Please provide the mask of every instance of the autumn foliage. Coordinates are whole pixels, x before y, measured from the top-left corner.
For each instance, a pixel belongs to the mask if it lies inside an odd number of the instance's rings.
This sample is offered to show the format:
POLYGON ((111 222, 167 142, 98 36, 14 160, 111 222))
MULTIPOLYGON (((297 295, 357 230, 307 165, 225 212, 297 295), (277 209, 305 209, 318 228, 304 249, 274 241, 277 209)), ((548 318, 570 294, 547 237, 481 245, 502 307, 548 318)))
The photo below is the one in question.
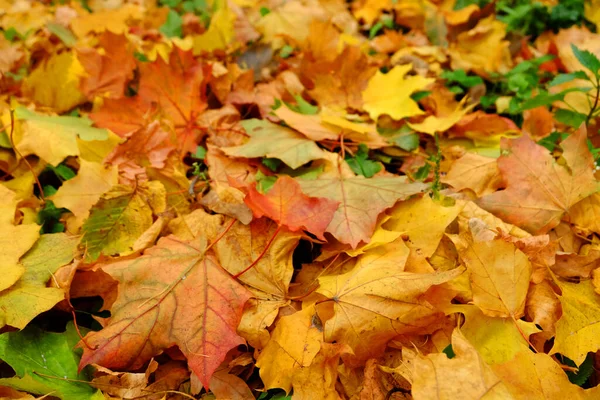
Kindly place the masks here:
POLYGON ((596 1, 451 0, 447 1, 377 0, 264 0, 78 0, 52 1, 0 0, 0 387, 0 398, 120 399, 476 399, 600 399, 600 185, 597 181, 600 150, 600 3, 596 1))

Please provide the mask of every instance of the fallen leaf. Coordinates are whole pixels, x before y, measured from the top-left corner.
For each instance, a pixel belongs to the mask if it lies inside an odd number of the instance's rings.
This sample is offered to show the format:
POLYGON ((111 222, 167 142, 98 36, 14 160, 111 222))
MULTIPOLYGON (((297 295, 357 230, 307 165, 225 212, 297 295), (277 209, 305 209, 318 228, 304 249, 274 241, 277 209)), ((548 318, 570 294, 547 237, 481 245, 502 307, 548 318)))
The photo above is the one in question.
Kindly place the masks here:
POLYGON ((503 240, 492 240, 494 241, 476 242, 470 243, 466 249, 458 248, 459 253, 468 270, 473 292, 473 301, 486 315, 494 317, 508 317, 518 320, 524 315, 525 304, 532 268, 530 261, 524 253, 517 249, 514 245, 503 240))
POLYGON ((405 199, 426 189, 428 185, 421 183, 410 183, 402 177, 375 177, 367 179, 362 176, 350 176, 339 172, 331 177, 314 180, 298 180, 303 192, 309 196, 327 198, 339 202, 339 206, 326 230, 343 243, 348 243, 354 248, 362 241, 368 243, 376 225, 376 220, 380 213, 394 205, 397 201, 405 199))
MULTIPOLYGON (((22 257, 21 262, 23 273, 14 285, 0 292, 0 328, 8 325, 20 329, 24 329, 30 321, 41 313, 49 310, 65 297, 65 288, 59 288, 46 287, 46 283, 60 267, 69 263, 75 257, 78 237, 70 237, 63 233, 47 234, 40 236, 35 245, 22 257)), ((36 226, 36 239, 38 230, 36 226)))
POLYGON ((146 250, 142 257, 104 265, 101 269, 119 282, 119 294, 111 309, 111 317, 106 322, 104 329, 86 335, 85 340, 94 350, 82 345, 84 352, 79 367, 96 363, 108 368, 139 368, 149 359, 172 345, 177 345, 186 356, 191 370, 199 377, 204 386, 208 387, 212 375, 230 349, 244 342, 235 332, 245 303, 251 294, 224 272, 213 256, 205 254, 206 242, 202 237, 187 243, 169 237, 160 239, 156 246, 146 250), (186 312, 174 312, 182 308, 186 312))
POLYGON ((291 390, 293 381, 296 371, 303 367, 309 367, 319 352, 323 341, 323 334, 321 325, 314 306, 310 306, 289 316, 283 317, 277 325, 266 347, 260 354, 256 362, 261 378, 265 384, 265 389, 280 388, 287 392, 291 390))
POLYGON ((85 74, 84 69, 74 53, 68 52, 63 52, 52 57, 46 60, 33 72, 28 77, 25 82, 24 91, 38 104, 42 106, 49 107, 60 113, 68 110, 83 102, 85 98, 83 94, 79 89, 79 80, 85 74))
POLYGON ((90 216, 85 222, 82 228, 83 234, 80 245, 85 251, 88 260, 94 261, 102 254, 110 256, 116 254, 125 255, 133 252, 133 244, 153 223, 152 217, 153 213, 163 211, 165 206, 161 202, 160 197, 166 197, 166 192, 161 182, 153 181, 146 185, 140 185, 134 188, 124 185, 114 185, 110 191, 105 193, 90 211, 90 216), (164 208, 153 211, 153 205, 164 208), (158 197, 158 204, 152 199, 153 195, 158 197))
POLYGON ((324 241, 324 233, 340 203, 324 198, 309 197, 302 193, 299 183, 289 176, 281 176, 265 195, 256 190, 256 186, 250 188, 246 197, 245 202, 253 212, 256 218, 266 216, 292 231, 306 230, 324 241))
POLYGON ((312 141, 307 139, 302 135, 290 129, 265 121, 253 119, 242 121, 241 124, 250 138, 246 143, 240 146, 220 148, 228 156, 249 158, 262 157, 268 157, 280 159, 294 170, 310 161, 319 159, 323 157, 323 151, 312 141))
POLYGON ((32 326, 22 331, 6 333, 0 336, 0 357, 14 369, 17 375, 16 377, 0 379, 0 385, 7 386, 41 395, 45 395, 49 393, 62 399, 101 400, 105 398, 103 394, 88 384, 90 376, 88 371, 78 371, 77 364, 79 357, 72 348, 79 339, 73 323, 68 323, 66 332, 60 333, 45 332, 36 327, 32 326))
POLYGON ((388 341, 400 333, 409 332, 427 324, 439 316, 439 312, 425 302, 419 301, 419 297, 432 286, 446 282, 462 273, 462 269, 430 274, 418 274, 404 271, 404 265, 409 255, 409 250, 401 241, 373 249, 360 256, 352 270, 343 274, 320 277, 317 292, 323 295, 333 304, 334 316, 325 322, 325 341, 348 344, 353 350, 355 360, 363 361, 382 353, 388 341))
POLYGON ((127 83, 132 80, 134 75, 135 61, 127 39, 124 35, 117 35, 107 30, 99 39, 99 46, 103 52, 89 48, 83 48, 77 51, 77 57, 84 69, 86 74, 80 81, 80 87, 82 92, 88 99, 92 99, 96 96, 105 96, 113 98, 120 98, 125 96, 127 83))
POLYGON ((597 387, 586 390, 570 382, 567 376, 557 363, 549 355, 542 353, 536 353, 526 350, 517 355, 514 359, 503 364, 493 366, 493 371, 501 379, 510 393, 511 398, 524 400, 533 398, 546 399, 560 398, 566 396, 575 399, 593 399, 600 393, 597 387))
POLYGON ((99 200, 101 196, 117 183, 117 173, 116 169, 104 166, 98 163, 81 160, 79 170, 77 176, 65 182, 58 190, 55 195, 50 198, 58 208, 63 207, 68 209, 77 217, 82 220, 89 216, 89 212, 93 205, 99 200))
POLYGON ((86 141, 95 141, 109 139, 108 130, 91 127, 92 122, 86 118, 80 118, 68 116, 52 116, 40 114, 22 107, 18 107, 15 113, 15 117, 22 121, 20 138, 16 141, 16 145, 22 155, 35 154, 53 166, 57 165, 69 156, 76 156, 80 154, 77 138, 86 141))
POLYGON ((600 342, 598 338, 597 331, 600 326, 598 322, 600 318, 600 308, 599 295, 595 293, 591 280, 586 280, 578 284, 566 282, 561 282, 560 287, 562 294, 559 298, 562 308, 562 315, 556 324, 556 332, 555 341, 550 354, 560 353, 574 361, 578 366, 583 362, 588 352, 594 352, 600 349, 600 342))
POLYGON ((429 196, 422 196, 424 197, 412 199, 399 203, 386 213, 392 217, 387 222, 383 224, 383 228, 393 231, 402 233, 408 247, 417 251, 419 255, 426 257, 430 257, 435 251, 447 227, 458 215, 462 209, 462 205, 458 203, 451 207, 446 207, 437 202, 433 201, 429 196))
POLYGON ((593 159, 587 147, 585 131, 580 129, 578 132, 569 136, 562 144, 564 157, 570 169, 556 163, 544 147, 538 145, 527 137, 511 140, 502 139, 502 148, 507 154, 498 158, 498 167, 508 187, 504 190, 490 194, 480 199, 478 204, 506 221, 521 227, 535 234, 545 233, 557 225, 563 215, 575 204, 598 190, 598 186, 592 171, 593 159))
POLYGON ((472 153, 467 153, 454 162, 451 167, 446 176, 442 178, 442 181, 450 185, 459 191, 467 189, 471 190, 479 197, 495 192, 500 187, 502 182, 496 159, 487 157, 472 153))
POLYGON ((412 68, 412 64, 407 64, 400 66, 396 66, 385 74, 378 71, 369 81, 367 88, 363 92, 364 108, 373 120, 377 120, 378 116, 386 114, 397 121, 403 118, 424 114, 418 105, 410 96, 414 92, 423 90, 435 80, 418 76, 405 76, 412 68))
POLYGON ((416 354, 411 361, 412 394, 419 399, 479 399, 483 398, 496 399, 510 399, 511 395, 507 386, 480 357, 474 347, 465 338, 457 328, 452 335, 452 348, 455 355, 451 360, 443 353, 436 353, 425 356, 416 354))

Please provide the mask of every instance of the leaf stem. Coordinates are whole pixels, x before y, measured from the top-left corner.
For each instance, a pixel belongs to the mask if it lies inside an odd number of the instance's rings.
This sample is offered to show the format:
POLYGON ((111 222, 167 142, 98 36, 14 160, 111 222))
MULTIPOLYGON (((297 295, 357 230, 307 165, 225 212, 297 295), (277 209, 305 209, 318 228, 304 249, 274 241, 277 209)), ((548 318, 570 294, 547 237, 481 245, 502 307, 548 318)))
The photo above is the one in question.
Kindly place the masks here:
POLYGON ((596 77, 596 82, 595 86, 596 90, 596 94, 593 106, 591 108, 586 118, 586 126, 589 125, 589 122, 593 115, 598 105, 599 100, 600 96, 600 83, 597 76, 596 77))

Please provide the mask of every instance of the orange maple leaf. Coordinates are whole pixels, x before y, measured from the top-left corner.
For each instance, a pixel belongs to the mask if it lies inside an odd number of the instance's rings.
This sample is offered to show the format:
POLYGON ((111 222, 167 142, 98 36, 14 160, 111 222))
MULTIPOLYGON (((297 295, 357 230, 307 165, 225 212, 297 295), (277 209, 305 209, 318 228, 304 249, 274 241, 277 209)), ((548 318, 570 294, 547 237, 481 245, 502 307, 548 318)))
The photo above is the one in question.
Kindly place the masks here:
POLYGON ((190 369, 198 376, 204 387, 208 387, 211 376, 220 364, 228 351, 245 342, 236 332, 244 306, 251 296, 250 292, 233 279, 219 265, 213 255, 206 253, 206 240, 201 237, 189 242, 182 242, 172 236, 160 239, 157 245, 145 251, 144 255, 138 258, 99 266, 119 283, 118 296, 111 309, 111 315, 102 331, 88 333, 80 346, 84 348, 80 368, 92 363, 97 363, 107 368, 138 369, 150 358, 175 345, 187 356, 190 369))
POLYGON ((171 53, 168 63, 159 57, 153 63, 144 63, 140 65, 140 82, 137 96, 127 98, 105 101, 104 106, 97 111, 90 114, 90 118, 99 126, 107 128, 120 135, 125 136, 142 127, 151 119, 155 106, 158 115, 171 121, 178 136, 178 148, 183 154, 187 151, 193 151, 198 139, 203 133, 196 121, 199 115, 207 108, 206 93, 207 85, 211 72, 211 67, 207 64, 199 62, 195 59, 190 51, 186 52, 176 47, 171 53))
POLYGON ((302 193, 300 185, 292 178, 288 176, 283 176, 278 179, 270 190, 265 194, 258 192, 255 185, 249 188, 248 194, 245 198, 245 202, 257 218, 266 216, 276 221, 279 225, 283 225, 292 231, 306 230, 324 241, 324 233, 338 208, 339 202, 325 198, 310 197, 302 193))
POLYGON ((563 156, 570 169, 557 163, 544 147, 538 145, 531 139, 525 136, 514 140, 502 139, 502 149, 509 154, 501 156, 498 161, 498 166, 507 184, 507 189, 486 196, 479 200, 480 206, 506 221, 521 227, 535 234, 545 233, 559 224, 561 217, 575 204, 586 197, 598 191, 599 187, 593 173, 594 160, 588 149, 585 129, 581 129, 562 142, 563 156))

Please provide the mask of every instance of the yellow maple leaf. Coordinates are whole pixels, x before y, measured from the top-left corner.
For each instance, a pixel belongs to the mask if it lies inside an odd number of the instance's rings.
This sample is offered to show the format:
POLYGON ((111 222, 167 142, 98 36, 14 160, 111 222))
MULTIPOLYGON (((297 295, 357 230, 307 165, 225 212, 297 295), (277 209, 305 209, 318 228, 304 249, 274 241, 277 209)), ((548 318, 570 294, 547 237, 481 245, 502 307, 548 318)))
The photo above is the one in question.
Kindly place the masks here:
POLYGON ((140 6, 129 3, 114 9, 107 9, 99 10, 93 13, 85 13, 71 21, 71 28, 77 37, 83 37, 92 32, 100 33, 106 30, 119 34, 124 33, 128 30, 128 22, 134 20, 138 20, 142 18, 143 14, 143 10, 140 6))
POLYGON ((600 296, 595 291, 591 280, 586 280, 579 283, 561 282, 560 287, 563 295, 559 297, 562 307, 563 314, 556 324, 556 335, 554 345, 550 354, 560 353, 574 361, 578 366, 583 362, 588 352, 594 352, 600 349, 600 317, 600 296))
POLYGON ((406 377, 412 379, 412 395, 418 399, 436 399, 440 400, 463 399, 512 399, 507 387, 493 371, 481 358, 477 351, 464 336, 459 329, 455 329, 452 335, 452 346, 455 356, 451 359, 443 353, 437 353, 426 355, 417 355, 411 350, 403 350, 403 358, 411 367, 411 373, 406 377))
POLYGON ((362 93, 364 104, 364 109, 368 112, 372 119, 376 120, 381 115, 387 114, 395 120, 399 120, 403 118, 423 114, 417 103, 409 96, 417 91, 424 90, 427 86, 435 81, 435 79, 418 76, 404 77, 412 68, 412 64, 401 65, 396 66, 391 70, 384 74, 379 71, 369 80, 367 88, 362 93))
POLYGON ((206 32, 193 38, 193 52, 195 56, 205 51, 212 51, 218 49, 225 49, 231 43, 234 38, 234 25, 236 18, 235 14, 231 10, 225 3, 213 14, 209 28, 206 32))
POLYGON ((426 133, 432 135, 439 132, 444 132, 460 121, 475 105, 475 104, 465 107, 464 105, 466 101, 467 97, 464 97, 453 112, 448 115, 441 116, 433 115, 428 116, 421 123, 407 123, 411 128, 418 132, 426 133))
POLYGON ((452 69, 457 69, 474 70, 484 74, 495 72, 505 73, 509 70, 512 64, 509 48, 509 42, 504 39, 506 32, 506 24, 496 19, 495 15, 490 15, 489 17, 481 19, 473 29, 461 33, 457 36, 457 40, 450 45, 449 51, 452 61, 452 69))
POLYGON ((109 190, 113 185, 117 184, 118 176, 118 172, 116 168, 109 166, 107 167, 99 163, 80 160, 80 169, 75 177, 65 182, 51 198, 57 208, 63 207, 68 209, 81 221, 78 225, 89 216, 89 211, 94 204, 100 199, 101 195, 109 190))
POLYGON ((29 96, 37 103, 43 106, 52 108, 59 113, 66 111, 85 101, 85 97, 79 89, 79 80, 85 73, 83 67, 74 54, 70 52, 64 52, 59 54, 55 54, 47 60, 46 60, 27 77, 24 84, 24 92, 29 96))
POLYGON ((257 359, 256 366, 260 368, 260 375, 266 389, 281 388, 287 392, 291 391, 293 378, 297 369, 310 366, 321 348, 323 341, 323 332, 318 319, 314 305, 281 319, 274 330, 268 343, 257 359))
POLYGON ((600 386, 586 390, 571 382, 559 364, 554 361, 549 355, 542 353, 534 353, 528 350, 524 350, 518 354, 511 360, 501 365, 494 365, 492 368, 496 375, 501 378, 503 382, 512 395, 512 399, 518 400, 541 399, 575 399, 588 400, 597 399, 600 395, 600 386))
POLYGON ((473 301, 486 315, 494 317, 511 317, 517 320, 523 316, 530 277, 532 272, 532 266, 526 255, 511 243, 499 239, 485 242, 472 242, 464 249, 457 245, 459 253, 469 272, 473 291, 473 301))
POLYGON ((408 237, 407 242, 407 246, 418 251, 418 253, 426 257, 430 257, 435 251, 444 234, 446 227, 458 216, 464 205, 457 202, 453 207, 445 207, 434 201, 428 196, 424 196, 420 198, 412 199, 400 203, 387 212, 392 218, 382 226, 390 231, 400 232, 408 237))

